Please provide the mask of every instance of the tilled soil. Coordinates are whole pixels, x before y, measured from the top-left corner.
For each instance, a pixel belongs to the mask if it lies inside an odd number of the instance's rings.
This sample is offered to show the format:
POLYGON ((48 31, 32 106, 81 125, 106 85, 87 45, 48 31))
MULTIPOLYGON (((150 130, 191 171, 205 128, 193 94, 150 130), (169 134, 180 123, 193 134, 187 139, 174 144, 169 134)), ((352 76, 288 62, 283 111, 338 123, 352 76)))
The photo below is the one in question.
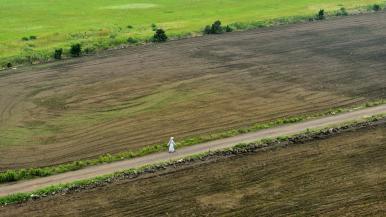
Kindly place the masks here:
POLYGON ((286 216, 290 215, 311 216, 319 215, 326 216, 383 216, 386 212, 386 157, 386 126, 384 122, 376 127, 369 127, 343 133, 332 137, 285 146, 243 155, 215 159, 207 162, 198 162, 186 167, 169 168, 168 170, 142 176, 136 179, 123 180, 104 186, 72 193, 63 196, 59 195, 0 208, 0 216, 286 216))
POLYGON ((106 153, 113 153, 163 142, 173 135, 178 139, 252 124, 283 117, 321 111, 334 107, 346 106, 386 97, 386 13, 376 13, 333 19, 328 21, 307 23, 174 41, 162 44, 136 47, 108 52, 102 56, 87 57, 1 73, 0 78, 0 164, 0 170, 11 168, 46 166, 81 159, 90 158, 106 153))

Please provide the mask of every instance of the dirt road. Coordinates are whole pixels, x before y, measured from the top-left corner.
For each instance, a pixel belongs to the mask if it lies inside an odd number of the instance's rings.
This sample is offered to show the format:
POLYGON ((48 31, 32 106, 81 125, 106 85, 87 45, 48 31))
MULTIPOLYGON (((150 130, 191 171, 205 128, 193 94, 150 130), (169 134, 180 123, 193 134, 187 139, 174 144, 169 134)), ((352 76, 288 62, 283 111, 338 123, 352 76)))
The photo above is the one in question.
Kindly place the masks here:
POLYGON ((336 124, 349 121, 361 119, 368 116, 384 113, 386 113, 386 105, 380 105, 382 106, 373 107, 323 118, 279 127, 267 129, 252 133, 249 133, 233 137, 195 145, 179 149, 173 154, 166 153, 166 152, 153 154, 129 160, 126 160, 108 164, 90 167, 80 170, 57 175, 10 184, 0 185, 0 196, 21 192, 29 192, 55 184, 73 182, 71 181, 86 179, 102 175, 109 174, 127 169, 169 160, 176 160, 186 156, 212 150, 216 150, 234 146, 236 144, 241 143, 252 142, 264 138, 275 137, 297 133, 308 129, 326 127, 336 124))

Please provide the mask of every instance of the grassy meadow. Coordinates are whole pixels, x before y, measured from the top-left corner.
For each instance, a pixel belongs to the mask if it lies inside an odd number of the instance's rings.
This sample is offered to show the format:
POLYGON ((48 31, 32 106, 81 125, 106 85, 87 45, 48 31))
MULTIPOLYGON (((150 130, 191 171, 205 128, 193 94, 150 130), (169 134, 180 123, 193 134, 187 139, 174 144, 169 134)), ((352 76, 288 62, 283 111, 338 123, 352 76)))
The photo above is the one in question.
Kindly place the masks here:
POLYGON ((328 11, 333 11, 343 7, 351 9, 382 2, 378 0, 293 0, 289 1, 279 0, 241 0, 237 1, 231 0, 157 0, 150 1, 136 0, 72 0, 60 1, 38 0, 31 1, 21 0, 0 0, 1 17, 0 22, 0 65, 6 65, 9 61, 14 64, 31 61, 49 60, 52 56, 55 48, 64 48, 65 54, 68 53, 68 49, 71 44, 80 42, 86 52, 92 52, 96 49, 112 47, 120 44, 127 43, 127 39, 131 37, 142 42, 152 36, 154 26, 164 28, 170 36, 177 37, 200 32, 204 26, 218 19, 227 24, 239 22, 243 23, 272 20, 276 18, 296 16, 308 16, 314 14, 322 8, 328 11))

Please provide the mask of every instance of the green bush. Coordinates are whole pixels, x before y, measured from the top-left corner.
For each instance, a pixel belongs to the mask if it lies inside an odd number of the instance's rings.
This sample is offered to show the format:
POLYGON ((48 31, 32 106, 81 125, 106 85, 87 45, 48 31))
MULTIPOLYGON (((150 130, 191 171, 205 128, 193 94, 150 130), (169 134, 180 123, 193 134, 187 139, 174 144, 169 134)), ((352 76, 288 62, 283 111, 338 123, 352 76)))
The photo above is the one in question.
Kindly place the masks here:
POLYGON ((232 32, 233 30, 228 24, 225 28, 225 32, 232 32))
POLYGON ((128 25, 127 27, 128 29, 132 29, 134 27, 132 25, 128 25))
POLYGON ((127 39, 127 41, 128 43, 133 44, 137 44, 138 42, 138 40, 134 38, 130 37, 127 39))
POLYGON ((348 16, 348 14, 347 10, 343 7, 341 8, 340 9, 336 14, 338 16, 348 16))
POLYGON ((325 18, 325 13, 324 9, 321 9, 316 16, 316 20, 324 20, 325 18))
POLYGON ((208 25, 203 29, 204 34, 220 34, 226 32, 231 32, 234 30, 228 25, 225 27, 224 28, 221 24, 221 21, 217 20, 212 25, 208 25))
POLYGON ((152 23, 154 24, 151 24, 151 27, 153 31, 156 31, 158 29, 156 24, 152 23))
POLYGON ((375 11, 380 11, 381 10, 381 6, 377 4, 375 4, 372 6, 372 10, 375 11))
POLYGON ((70 53, 72 57, 79 57, 81 55, 82 47, 81 49, 81 44, 78 43, 76 44, 71 45, 70 52, 70 53))
POLYGON ((162 29, 157 29, 153 37, 153 42, 165 42, 168 38, 164 30, 162 29))
POLYGON ((23 42, 24 41, 28 41, 30 39, 27 37, 22 37, 23 42))
POLYGON ((62 58, 63 49, 61 48, 57 48, 59 49, 55 49, 54 54, 54 59, 57 59, 58 60, 62 58))
POLYGON ((36 40, 37 38, 37 36, 32 35, 28 38, 31 40, 36 40))
POLYGON ((218 20, 216 21, 210 26, 209 25, 205 27, 204 32, 206 34, 220 34, 224 32, 224 30, 222 26, 221 25, 221 21, 218 20))

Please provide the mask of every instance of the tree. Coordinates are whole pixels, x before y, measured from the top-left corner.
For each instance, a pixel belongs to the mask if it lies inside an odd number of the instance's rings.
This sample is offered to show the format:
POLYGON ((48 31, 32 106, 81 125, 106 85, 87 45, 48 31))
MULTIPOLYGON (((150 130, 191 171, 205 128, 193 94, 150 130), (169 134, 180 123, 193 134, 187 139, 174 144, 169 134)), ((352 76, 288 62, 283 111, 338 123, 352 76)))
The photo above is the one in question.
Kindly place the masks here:
POLYGON ((165 31, 162 29, 157 29, 155 32, 154 36, 153 37, 153 42, 165 42, 168 38, 165 31))
POLYGON ((82 49, 80 44, 79 43, 71 45, 70 52, 71 56, 75 57, 79 57, 81 53, 81 51, 82 49))

